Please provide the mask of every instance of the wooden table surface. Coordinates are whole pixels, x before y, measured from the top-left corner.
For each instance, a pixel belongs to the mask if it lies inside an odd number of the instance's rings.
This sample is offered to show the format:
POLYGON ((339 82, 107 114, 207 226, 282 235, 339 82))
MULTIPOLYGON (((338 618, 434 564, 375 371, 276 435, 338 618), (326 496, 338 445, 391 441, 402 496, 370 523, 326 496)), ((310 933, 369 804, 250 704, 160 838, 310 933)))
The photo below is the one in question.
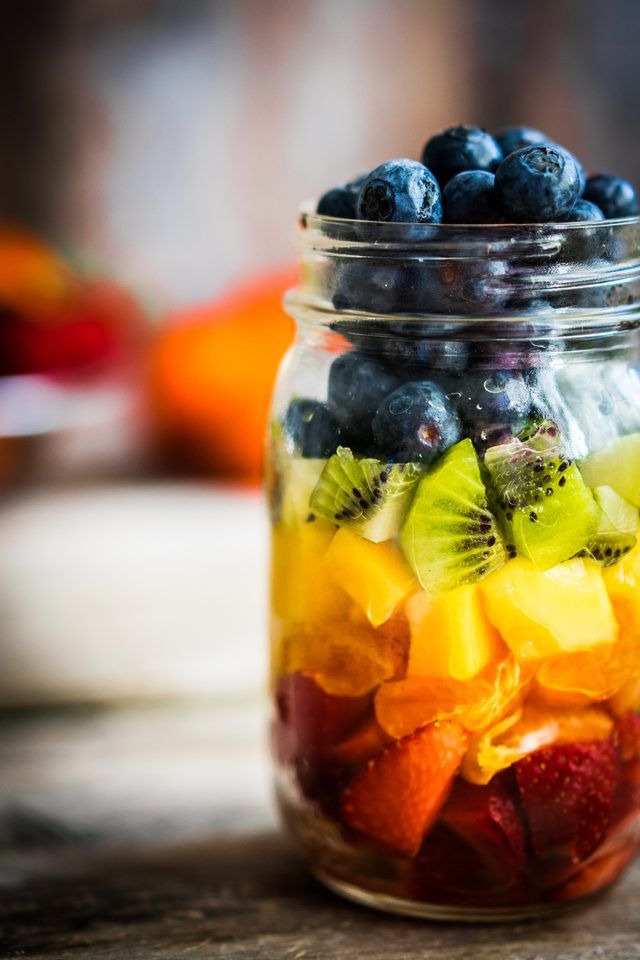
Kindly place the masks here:
POLYGON ((250 700, 216 704, 132 705, 104 711, 76 711, 5 719, 0 727, 0 957, 36 960, 165 960, 217 958, 273 960, 363 960, 425 958, 443 960, 626 960, 640 957, 640 862, 610 894, 584 909, 551 920, 504 926, 462 926, 433 924, 376 914, 339 900, 313 880, 278 833, 270 803, 261 706, 250 700))

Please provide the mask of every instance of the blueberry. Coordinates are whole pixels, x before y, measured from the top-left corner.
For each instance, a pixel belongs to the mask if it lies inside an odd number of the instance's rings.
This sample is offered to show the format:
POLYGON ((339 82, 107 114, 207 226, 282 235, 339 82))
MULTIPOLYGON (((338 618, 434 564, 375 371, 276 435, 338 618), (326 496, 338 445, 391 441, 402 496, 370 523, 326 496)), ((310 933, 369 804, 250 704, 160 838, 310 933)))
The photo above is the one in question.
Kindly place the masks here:
POLYGON ((303 457, 314 458, 327 458, 335 452, 341 440, 340 428, 337 420, 326 404, 312 398, 297 398, 290 403, 284 418, 284 428, 287 435, 303 457))
POLYGON ((498 223, 503 218, 498 208, 494 192, 495 176, 487 171, 474 170, 460 173, 450 179, 443 190, 442 197, 444 214, 443 219, 445 223, 469 224, 474 223, 498 223))
POLYGON ((347 219, 356 219, 356 201, 359 190, 368 174, 364 173, 348 183, 331 189, 324 193, 320 198, 317 204, 316 211, 317 215, 347 219))
POLYGON ((445 450, 460 439, 461 433, 458 418, 440 387, 427 380, 405 384, 397 389, 383 400, 373 420, 373 432, 379 452, 387 459, 398 462, 416 462, 431 463, 445 450))
POLYGON ((497 142, 489 133, 475 126, 460 125, 446 130, 430 138, 423 149, 422 161, 433 173, 442 187, 455 175, 470 170, 480 170, 493 172, 502 159, 502 152, 497 142))
POLYGON ((606 219, 615 219, 638 215, 640 211, 638 196, 635 189, 630 182, 619 177, 607 174, 598 174, 588 178, 584 196, 601 209, 606 219))
POLYGON ((407 159, 399 159, 386 162, 374 169, 365 180, 360 189, 357 201, 357 214, 360 219, 370 221, 436 223, 442 220, 442 207, 440 190, 437 182, 429 170, 418 162, 407 159))
POLYGON ((578 199, 574 205, 567 218, 568 222, 590 222, 603 221, 606 219, 601 209, 594 203, 588 200, 582 199, 578 199))
POLYGON ((420 264, 408 262, 402 263, 377 258, 368 260, 347 260, 339 265, 336 272, 336 284, 332 299, 335 310, 355 310, 368 313, 383 314, 409 312, 419 312, 424 298, 423 270, 420 264))
POLYGON ((523 428, 531 416, 531 401, 529 389, 521 373, 513 370, 469 371, 449 383, 448 399, 454 404, 464 428, 480 449, 499 441, 523 428))
POLYGON ((565 219, 579 196, 579 173, 574 159, 565 151, 558 147, 544 146, 529 146, 510 154, 499 166, 496 172, 495 189, 504 217, 514 222, 557 222, 565 219))
POLYGON ((394 391, 400 384, 400 378, 383 363, 379 358, 368 355, 362 351, 357 350, 340 356, 334 360, 329 373, 328 390, 328 399, 329 405, 342 428, 345 441, 358 452, 369 453, 371 446, 371 422, 383 398, 394 391))
POLYGON ((388 333, 382 342, 382 348, 389 363, 398 374, 406 379, 424 379, 433 375, 437 381, 439 373, 459 373, 465 370, 468 363, 470 349, 468 344, 459 338, 450 339, 450 328, 446 325, 429 322, 426 329, 423 321, 407 321, 393 320, 388 323, 388 333))
POLYGON ((504 157, 515 151, 531 145, 538 145, 547 143, 551 140, 544 133, 537 129, 525 126, 513 126, 501 129, 495 136, 495 139, 503 153, 504 157))

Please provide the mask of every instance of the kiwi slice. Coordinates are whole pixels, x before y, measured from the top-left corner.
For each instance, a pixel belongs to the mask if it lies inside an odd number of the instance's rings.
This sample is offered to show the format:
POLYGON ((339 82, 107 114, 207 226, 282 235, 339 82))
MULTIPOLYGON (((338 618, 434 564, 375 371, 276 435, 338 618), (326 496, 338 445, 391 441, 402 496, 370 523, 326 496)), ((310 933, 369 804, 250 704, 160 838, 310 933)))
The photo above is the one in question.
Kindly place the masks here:
POLYGON ((311 495, 328 460, 321 459, 296 457, 288 460, 284 467, 282 474, 282 498, 280 512, 280 521, 289 526, 293 526, 299 523, 311 521, 314 517, 310 504, 311 495))
POLYGON ((549 420, 544 420, 504 443, 489 448, 485 454, 484 465, 491 481, 494 507, 510 542, 519 554, 527 558, 540 570, 545 570, 573 556, 584 549, 598 527, 600 512, 578 469, 567 456, 557 425, 549 420))
POLYGON ((349 526, 369 541, 378 542, 392 538, 396 535, 407 511, 421 472, 419 465, 414 463, 387 463, 371 458, 356 458, 349 448, 339 447, 337 453, 327 460, 310 500, 310 509, 312 513, 340 526, 349 526))
POLYGON ((507 552, 502 535, 488 504, 486 491, 481 475, 479 462, 471 440, 467 438, 453 446, 421 480, 400 535, 400 542, 404 553, 424 589, 433 595, 479 580, 505 563, 507 552))
POLYGON ((595 488, 593 493, 595 501, 601 511, 598 529, 587 545, 587 552, 596 560, 607 566, 612 565, 632 549, 636 542, 639 514, 638 509, 618 495, 611 487, 605 485, 595 488))
POLYGON ((580 471, 587 484, 593 488, 605 485, 610 487, 623 498, 636 507, 640 507, 640 433, 636 432, 613 441, 600 450, 593 453, 580 462, 580 471))

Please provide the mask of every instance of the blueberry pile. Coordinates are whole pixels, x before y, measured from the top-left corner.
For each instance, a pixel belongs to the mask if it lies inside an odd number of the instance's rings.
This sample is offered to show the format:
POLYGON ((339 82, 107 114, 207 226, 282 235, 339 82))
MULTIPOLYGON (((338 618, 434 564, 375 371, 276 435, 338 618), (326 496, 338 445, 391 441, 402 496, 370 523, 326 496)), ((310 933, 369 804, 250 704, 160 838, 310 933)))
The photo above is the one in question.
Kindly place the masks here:
POLYGON ((570 151, 554 142, 541 131, 521 126, 504 129, 494 136, 475 126, 462 125, 450 128, 430 138, 424 146, 420 162, 405 158, 389 160, 345 185, 332 188, 321 197, 317 205, 317 213, 329 217, 384 222, 474 224, 580 222, 622 218, 636 215, 640 209, 637 192, 628 181, 610 174, 599 174, 586 178, 583 167, 570 151))

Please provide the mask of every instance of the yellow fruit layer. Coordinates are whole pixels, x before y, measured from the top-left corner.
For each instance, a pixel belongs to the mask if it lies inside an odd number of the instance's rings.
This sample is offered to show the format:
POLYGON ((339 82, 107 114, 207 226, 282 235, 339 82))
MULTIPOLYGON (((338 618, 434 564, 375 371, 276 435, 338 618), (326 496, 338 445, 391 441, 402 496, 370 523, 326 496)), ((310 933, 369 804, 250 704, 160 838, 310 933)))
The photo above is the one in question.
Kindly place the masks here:
POLYGON ((375 690, 376 719, 387 734, 398 739, 433 721, 455 719, 474 735, 463 765, 463 774, 479 784, 526 753, 548 743, 599 738, 611 730, 610 714, 640 708, 640 544, 616 565, 605 569, 589 559, 575 558, 542 573, 524 558, 516 558, 476 585, 462 586, 434 599, 419 589, 397 545, 391 541, 375 544, 346 529, 318 520, 293 526, 281 525, 274 531, 272 599, 275 671, 278 675, 300 671, 311 675, 328 694, 356 696, 375 690))

